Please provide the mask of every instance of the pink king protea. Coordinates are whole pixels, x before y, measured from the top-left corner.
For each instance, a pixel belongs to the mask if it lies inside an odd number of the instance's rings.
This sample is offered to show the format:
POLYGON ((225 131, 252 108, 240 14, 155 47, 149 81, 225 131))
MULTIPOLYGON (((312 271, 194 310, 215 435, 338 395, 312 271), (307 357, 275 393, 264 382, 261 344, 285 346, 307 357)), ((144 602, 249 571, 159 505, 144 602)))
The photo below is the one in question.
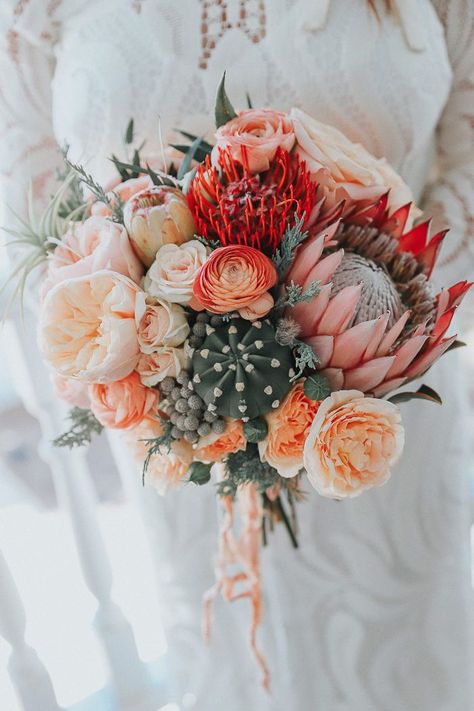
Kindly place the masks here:
POLYGON ((455 341, 455 336, 445 337, 455 311, 471 284, 463 281, 435 295, 429 279, 446 231, 429 238, 429 220, 403 233, 410 208, 410 203, 388 216, 386 195, 375 205, 334 224, 308 240, 300 247, 286 279, 306 287, 314 280, 319 280, 322 286, 319 294, 311 302, 299 304, 288 313, 300 324, 300 338, 311 346, 319 359, 318 370, 327 377, 334 389, 356 389, 380 397, 424 373, 455 341))

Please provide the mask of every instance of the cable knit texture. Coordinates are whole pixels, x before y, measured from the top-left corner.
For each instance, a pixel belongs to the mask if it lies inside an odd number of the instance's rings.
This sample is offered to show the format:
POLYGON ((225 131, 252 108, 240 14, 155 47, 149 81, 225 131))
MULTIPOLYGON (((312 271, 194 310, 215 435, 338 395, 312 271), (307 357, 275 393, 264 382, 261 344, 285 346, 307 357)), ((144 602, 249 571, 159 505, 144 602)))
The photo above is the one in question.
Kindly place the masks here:
MULTIPOLYGON (((209 132, 215 89, 225 68, 229 93, 237 106, 245 107, 247 91, 255 106, 298 107, 335 126, 376 154, 392 162, 428 209, 452 225, 438 278, 443 284, 474 275, 474 3, 470 0, 396 0, 394 16, 387 16, 378 0, 379 22, 363 0, 220 0, 3 0, 0 9, 0 165, 3 201, 19 211, 31 177, 38 201, 44 200, 57 162, 56 142, 70 144, 73 159, 84 162, 99 179, 108 179, 113 169, 105 156, 122 151, 122 135, 130 117, 135 116, 138 135, 157 151, 160 131, 165 139, 176 125, 198 132, 209 132)), ((424 380, 445 395, 443 410, 422 403, 403 406, 408 441, 403 461, 387 485, 354 501, 336 503, 318 498, 314 491, 299 508, 301 549, 293 553, 282 531, 277 531, 263 555, 266 600, 261 642, 266 648, 273 679, 273 696, 269 699, 260 689, 246 641, 246 604, 217 605, 215 634, 208 651, 203 648, 200 633, 200 595, 212 582, 217 521, 213 488, 186 488, 160 500, 148 492, 149 517, 170 644, 170 698, 178 700, 188 691, 186 709, 194 698, 197 711, 466 711, 474 706, 470 678, 472 673, 471 598, 469 562, 467 471, 470 462, 464 443, 466 407, 455 354, 450 354, 424 380)))

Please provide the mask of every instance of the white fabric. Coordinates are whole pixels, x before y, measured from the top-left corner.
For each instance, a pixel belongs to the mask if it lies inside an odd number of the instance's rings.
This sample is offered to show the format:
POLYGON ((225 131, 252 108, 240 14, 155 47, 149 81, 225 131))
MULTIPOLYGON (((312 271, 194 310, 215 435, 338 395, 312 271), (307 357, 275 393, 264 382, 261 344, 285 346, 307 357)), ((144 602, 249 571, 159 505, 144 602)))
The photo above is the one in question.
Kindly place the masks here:
MULTIPOLYGON (((427 206, 446 216, 452 227, 438 279, 446 284, 473 274, 472 214, 474 205, 474 7, 471 1, 397 3, 398 13, 388 17, 379 1, 379 22, 362 0, 321 2, 324 28, 304 30, 315 16, 315 0, 266 0, 266 35, 258 34, 258 18, 253 13, 247 21, 260 40, 253 43, 238 22, 239 1, 226 2, 230 27, 218 38, 207 62, 202 59, 200 25, 204 3, 193 0, 50 0, 10 1, 2 3, 1 101, 3 196, 16 206, 31 175, 40 194, 56 163, 53 142, 69 143, 74 159, 84 161, 100 180, 110 177, 113 168, 103 157, 122 151, 121 138, 130 117, 134 116, 139 134, 158 149, 159 116, 164 137, 176 125, 200 132, 209 130, 215 89, 224 69, 228 69, 228 94, 242 107, 248 90, 254 105, 297 106, 334 125, 376 154, 392 162, 427 206), (415 6, 421 33, 427 41, 420 45, 409 6, 415 6)), ((423 379, 445 396, 443 409, 423 403, 402 406, 408 438, 403 462, 387 485, 354 501, 336 503, 321 499, 313 491, 299 508, 301 548, 295 555, 281 530, 276 532, 263 555, 265 582, 265 615, 261 637, 273 675, 273 695, 269 700, 261 690, 246 641, 247 604, 217 605, 215 637, 209 649, 203 648, 200 636, 200 598, 213 579, 211 560, 215 549, 216 509, 213 488, 189 488, 161 500, 150 491, 147 501, 162 584, 162 597, 170 645, 169 659, 176 700, 186 692, 194 694, 198 711, 444 711, 466 711, 474 707, 471 685, 472 646, 467 477, 466 401, 455 354, 450 354, 423 379)), ((211 2, 209 12, 211 30, 219 9, 211 2)), ((252 13, 260 3, 251 0, 244 4, 252 13)))

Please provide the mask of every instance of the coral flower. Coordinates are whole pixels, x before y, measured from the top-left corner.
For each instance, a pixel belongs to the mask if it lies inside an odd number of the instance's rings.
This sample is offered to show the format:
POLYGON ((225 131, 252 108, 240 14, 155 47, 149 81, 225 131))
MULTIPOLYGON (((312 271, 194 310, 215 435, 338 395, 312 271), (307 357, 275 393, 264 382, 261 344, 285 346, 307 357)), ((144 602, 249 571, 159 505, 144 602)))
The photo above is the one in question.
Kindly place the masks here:
POLYGON ((226 420, 226 427, 223 434, 218 434, 212 433, 200 439, 194 452, 194 457, 196 460, 208 463, 221 461, 227 455, 242 450, 246 450, 246 443, 243 432, 243 424, 241 420, 235 420, 230 418, 226 420))
POLYGON ((268 170, 278 148, 291 151, 295 141, 293 126, 286 114, 270 109, 250 109, 239 113, 236 117, 219 128, 216 133, 216 142, 212 154, 213 163, 218 164, 219 152, 224 148, 229 150, 234 160, 242 164, 252 173, 257 173, 268 170))
POLYGON ((287 226, 294 223, 296 217, 305 217, 305 224, 315 218, 314 211, 318 212, 322 205, 316 205, 316 193, 317 189, 303 163, 297 157, 293 157, 279 147, 268 170, 262 174, 254 174, 234 159, 229 149, 220 149, 217 167, 213 166, 209 158, 199 166, 188 193, 188 202, 196 223, 197 233, 211 240, 217 240, 223 245, 239 244, 252 246, 270 255, 274 253, 280 242, 287 226))
POLYGON ((299 381, 285 398, 278 409, 266 415, 266 419, 268 426, 268 436, 258 444, 261 459, 267 462, 277 470, 282 477, 293 477, 303 468, 303 448, 312 423, 320 403, 309 399, 304 393, 304 381, 299 381))
POLYGON ((404 445, 404 432, 398 407, 392 403, 381 399, 365 398, 362 392, 354 391, 337 391, 322 402, 311 427, 304 448, 304 463, 310 482, 322 496, 339 499, 358 496, 365 490, 385 483, 390 475, 390 469, 401 455, 404 445))
POLYGON ((92 384, 89 391, 91 403, 90 407, 95 416, 103 426, 118 429, 125 429, 135 426, 156 409, 159 399, 159 392, 143 385, 138 374, 134 372, 124 379, 108 384, 92 384))
POLYGON ((224 313, 232 311, 240 311, 242 317, 250 319, 263 316, 273 307, 273 299, 267 291, 276 284, 278 278, 276 269, 272 261, 258 250, 247 246, 230 246, 215 249, 200 270, 194 282, 193 291, 195 297, 205 308, 214 313, 224 313))

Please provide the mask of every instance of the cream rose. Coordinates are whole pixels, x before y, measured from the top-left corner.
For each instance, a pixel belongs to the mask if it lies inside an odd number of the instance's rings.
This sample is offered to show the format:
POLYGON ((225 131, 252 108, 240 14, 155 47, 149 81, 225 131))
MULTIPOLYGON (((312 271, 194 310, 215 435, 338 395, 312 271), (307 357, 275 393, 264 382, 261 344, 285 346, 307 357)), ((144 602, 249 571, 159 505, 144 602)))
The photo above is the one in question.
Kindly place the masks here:
POLYGON ((185 363, 185 353, 183 348, 163 347, 149 354, 142 353, 139 357, 136 369, 140 377, 143 384, 150 387, 154 386, 168 376, 175 377, 179 374, 185 363))
POLYGON ((90 383, 107 383, 125 378, 134 369, 138 359, 139 349, 135 319, 135 303, 138 287, 130 279, 112 271, 100 271, 94 274, 63 281, 48 291, 42 306, 39 328, 39 345, 45 361, 60 374, 90 383))
POLYGON ((63 238, 48 260, 48 271, 45 290, 61 281, 90 274, 106 269, 126 276, 138 283, 143 275, 143 266, 133 251, 126 231, 124 227, 101 216, 94 216, 87 219, 82 223, 72 223, 63 238))
POLYGON ((395 464, 402 452, 404 444, 404 433, 399 408, 386 400, 364 397, 363 393, 355 390, 334 392, 322 402, 312 424, 304 446, 304 465, 311 483, 322 496, 338 499, 359 496, 364 490, 384 484, 389 478, 391 466, 395 464))
MULTIPOLYGON (((296 137, 295 151, 307 166, 325 193, 327 201, 336 202, 342 199, 375 201, 390 189, 388 205, 392 211, 414 200, 411 190, 385 159, 377 159, 361 145, 354 143, 334 127, 321 123, 299 109, 293 108, 289 114, 293 125, 296 137)), ((411 211, 410 224, 422 212, 413 206, 411 211)))
POLYGON ((181 306, 148 296, 143 292, 138 292, 136 301, 135 315, 138 333, 138 339, 142 353, 149 354, 164 346, 170 346, 174 347, 182 344, 188 335, 190 330, 185 311, 181 306))
POLYGON ((172 303, 189 304, 193 298, 193 286, 196 276, 208 257, 208 250, 199 240, 192 240, 182 245, 166 244, 158 252, 155 259, 144 280, 144 289, 151 295, 172 303))

